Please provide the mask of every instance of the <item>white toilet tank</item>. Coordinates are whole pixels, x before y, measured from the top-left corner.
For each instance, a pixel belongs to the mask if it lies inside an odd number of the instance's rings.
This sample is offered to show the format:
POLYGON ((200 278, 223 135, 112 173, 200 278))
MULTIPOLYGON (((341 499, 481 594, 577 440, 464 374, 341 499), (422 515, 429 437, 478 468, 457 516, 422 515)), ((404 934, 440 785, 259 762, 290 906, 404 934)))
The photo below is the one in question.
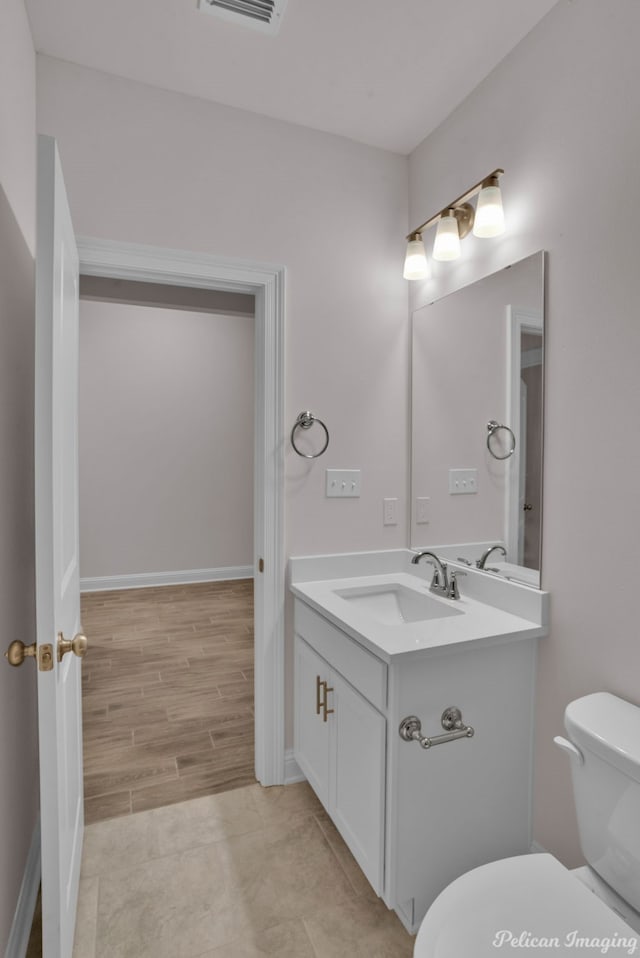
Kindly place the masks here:
POLYGON ((582 754, 584 761, 574 759, 571 763, 573 784, 582 851, 591 868, 634 909, 640 913, 640 708, 609 693, 600 692, 585 696, 570 703, 565 710, 565 726, 570 739, 582 754))

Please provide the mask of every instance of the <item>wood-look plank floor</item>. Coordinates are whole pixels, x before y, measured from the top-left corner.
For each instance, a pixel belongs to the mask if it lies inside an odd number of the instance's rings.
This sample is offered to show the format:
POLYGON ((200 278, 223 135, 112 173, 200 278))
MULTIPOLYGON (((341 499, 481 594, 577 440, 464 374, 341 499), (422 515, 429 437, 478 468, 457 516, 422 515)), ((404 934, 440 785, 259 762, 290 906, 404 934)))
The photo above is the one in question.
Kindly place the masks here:
POLYGON ((87 824, 254 783, 253 606, 252 579, 168 587, 89 593, 82 595, 82 623, 90 644, 83 665, 83 715, 85 818, 87 824))

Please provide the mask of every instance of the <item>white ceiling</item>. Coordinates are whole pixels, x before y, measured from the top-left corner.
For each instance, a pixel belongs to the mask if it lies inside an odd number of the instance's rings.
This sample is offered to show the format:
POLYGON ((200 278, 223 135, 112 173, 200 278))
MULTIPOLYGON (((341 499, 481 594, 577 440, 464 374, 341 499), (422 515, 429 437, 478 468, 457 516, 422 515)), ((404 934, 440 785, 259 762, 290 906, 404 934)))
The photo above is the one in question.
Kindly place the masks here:
POLYGON ((38 52, 124 77, 336 134, 400 153, 408 153, 436 127, 540 20, 558 0, 288 0, 279 34, 273 37, 197 10, 197 0, 25 0, 38 52))

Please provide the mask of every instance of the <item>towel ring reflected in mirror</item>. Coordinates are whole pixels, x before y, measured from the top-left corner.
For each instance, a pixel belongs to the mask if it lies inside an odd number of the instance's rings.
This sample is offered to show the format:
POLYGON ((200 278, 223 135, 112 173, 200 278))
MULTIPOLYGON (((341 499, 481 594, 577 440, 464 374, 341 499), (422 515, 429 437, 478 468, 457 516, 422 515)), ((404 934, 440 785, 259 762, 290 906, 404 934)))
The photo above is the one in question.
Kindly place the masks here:
POLYGON ((516 439, 513 430, 507 425, 498 423, 496 420, 490 420, 487 424, 488 435, 486 440, 488 449, 493 458, 500 460, 508 459, 514 453, 516 446, 516 439), (499 438, 498 434, 500 430, 504 430, 509 435, 510 443, 510 448, 502 455, 498 454, 492 446, 492 439, 499 438))
POLYGON ((325 423, 316 417, 309 411, 303 411, 298 415, 291 432, 291 443, 296 453, 300 456, 309 459, 315 459, 322 455, 326 450, 329 444, 329 432, 325 423), (296 444, 295 439, 296 430, 299 429, 307 430, 311 428, 314 423, 318 423, 324 431, 325 437, 324 443, 321 449, 314 453, 305 453, 300 450, 296 444))

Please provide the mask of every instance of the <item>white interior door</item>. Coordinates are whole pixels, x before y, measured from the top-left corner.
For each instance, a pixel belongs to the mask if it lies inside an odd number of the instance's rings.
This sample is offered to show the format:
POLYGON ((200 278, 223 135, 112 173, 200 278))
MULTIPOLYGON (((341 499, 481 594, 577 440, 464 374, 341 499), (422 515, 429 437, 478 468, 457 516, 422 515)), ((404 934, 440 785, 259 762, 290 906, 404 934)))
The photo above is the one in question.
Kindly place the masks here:
POLYGON ((37 619, 43 933, 43 958, 69 958, 72 954, 84 823, 83 808, 81 698, 81 659, 72 651, 83 652, 81 640, 59 662, 61 636, 70 641, 80 632, 78 541, 77 388, 78 372, 78 257, 55 140, 38 137, 38 213, 36 314, 35 429, 36 593, 37 619))

